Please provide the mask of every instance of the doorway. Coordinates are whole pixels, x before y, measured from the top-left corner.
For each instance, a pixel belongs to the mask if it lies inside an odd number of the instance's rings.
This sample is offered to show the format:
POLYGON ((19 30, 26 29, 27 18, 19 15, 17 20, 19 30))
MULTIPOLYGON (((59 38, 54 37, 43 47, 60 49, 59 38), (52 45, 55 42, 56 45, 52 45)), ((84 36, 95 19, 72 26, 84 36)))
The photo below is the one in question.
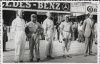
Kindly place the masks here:
POLYGON ((16 17, 16 11, 8 10, 4 10, 2 11, 3 13, 3 17, 2 15, 4 22, 4 24, 8 26, 11 26, 12 22, 16 17))

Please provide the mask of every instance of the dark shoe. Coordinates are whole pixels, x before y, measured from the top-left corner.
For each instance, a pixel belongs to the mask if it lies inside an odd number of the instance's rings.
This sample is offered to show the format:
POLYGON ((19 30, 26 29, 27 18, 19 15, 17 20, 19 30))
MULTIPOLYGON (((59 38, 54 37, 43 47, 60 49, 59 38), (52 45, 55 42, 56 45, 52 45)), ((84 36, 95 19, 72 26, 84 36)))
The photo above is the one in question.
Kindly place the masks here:
POLYGON ((33 62, 33 59, 30 59, 30 62, 33 62))
POLYGON ((94 43, 97 45, 97 42, 94 43))
POLYGON ((66 58, 66 55, 63 55, 64 58, 66 58))
POLYGON ((22 63, 24 61, 19 61, 19 63, 22 63))
POLYGON ((37 62, 41 61, 40 60, 40 58, 37 58, 37 62))
POLYGON ((51 56, 47 56, 48 59, 55 59, 51 56))
POLYGON ((33 57, 31 58, 34 58, 34 54, 33 57))
POLYGON ((90 56, 94 56, 94 54, 93 53, 89 53, 90 56))
POLYGON ((63 40, 64 41, 66 41, 65 37, 63 40))
POLYGON ((3 50, 3 52, 6 52, 8 50, 3 50))
POLYGON ((92 54, 93 52, 91 50, 89 54, 92 54))
POLYGON ((67 57, 72 58, 72 56, 71 55, 67 55, 67 57))

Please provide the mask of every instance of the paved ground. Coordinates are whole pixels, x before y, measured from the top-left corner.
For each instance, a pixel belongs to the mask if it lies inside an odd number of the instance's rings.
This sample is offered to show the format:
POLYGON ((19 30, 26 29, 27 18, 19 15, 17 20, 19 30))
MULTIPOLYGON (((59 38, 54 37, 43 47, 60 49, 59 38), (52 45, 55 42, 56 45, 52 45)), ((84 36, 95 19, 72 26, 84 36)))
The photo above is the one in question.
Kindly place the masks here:
MULTIPOLYGON (((65 63, 96 63, 97 61, 97 55, 93 56, 84 57, 83 52, 84 54, 84 43, 80 43, 76 41, 72 41, 71 44, 70 50, 70 54, 72 54, 72 58, 64 58, 62 57, 63 53, 62 46, 63 48, 63 43, 59 43, 58 41, 54 41, 53 44, 53 48, 52 46, 53 50, 52 56, 56 57, 53 59, 49 59, 51 60, 46 59, 45 52, 46 47, 47 43, 45 41, 41 41, 40 47, 40 51, 41 55, 40 54, 41 58, 41 62, 46 63, 44 62, 53 63, 59 62, 63 63, 67 62, 65 63)), ((9 51, 4 52, 3 55, 3 62, 6 63, 13 63, 14 61, 14 44, 13 40, 9 40, 6 45, 7 46, 7 50, 9 51)), ((24 61, 27 62, 29 62, 29 53, 28 42, 26 42, 25 53, 25 57, 24 61)), ((97 45, 93 44, 93 52, 96 53, 97 53, 97 45)), ((36 60, 34 57, 34 62, 36 60)))

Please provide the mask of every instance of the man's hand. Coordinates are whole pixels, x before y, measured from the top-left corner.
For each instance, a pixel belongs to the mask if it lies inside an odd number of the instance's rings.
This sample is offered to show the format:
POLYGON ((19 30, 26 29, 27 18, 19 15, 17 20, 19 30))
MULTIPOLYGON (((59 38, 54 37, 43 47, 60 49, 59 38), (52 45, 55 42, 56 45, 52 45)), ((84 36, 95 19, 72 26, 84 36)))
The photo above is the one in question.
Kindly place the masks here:
POLYGON ((45 37, 47 34, 45 31, 44 33, 45 37))

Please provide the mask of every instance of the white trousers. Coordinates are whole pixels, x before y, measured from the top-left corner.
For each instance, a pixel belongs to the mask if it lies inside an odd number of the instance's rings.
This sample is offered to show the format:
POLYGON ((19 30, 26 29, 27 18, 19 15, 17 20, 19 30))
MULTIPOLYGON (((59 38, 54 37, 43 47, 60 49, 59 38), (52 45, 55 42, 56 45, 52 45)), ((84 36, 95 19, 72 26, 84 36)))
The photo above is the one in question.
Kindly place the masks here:
POLYGON ((67 39, 64 41, 64 43, 65 45, 63 49, 64 49, 64 55, 69 55, 69 51, 71 43, 71 34, 72 33, 68 32, 63 31, 63 38, 67 39), (67 54, 65 51, 66 48, 67 54))
POLYGON ((45 38, 47 39, 45 39, 47 43, 46 48, 46 55, 50 55, 51 57, 52 53, 52 46, 53 38, 54 36, 53 31, 47 31, 47 34, 45 38))
POLYGON ((24 57, 24 50, 25 52, 24 48, 25 50, 26 37, 25 32, 23 31, 17 31, 15 35, 15 40, 14 38, 15 44, 15 61, 23 61, 24 57))

